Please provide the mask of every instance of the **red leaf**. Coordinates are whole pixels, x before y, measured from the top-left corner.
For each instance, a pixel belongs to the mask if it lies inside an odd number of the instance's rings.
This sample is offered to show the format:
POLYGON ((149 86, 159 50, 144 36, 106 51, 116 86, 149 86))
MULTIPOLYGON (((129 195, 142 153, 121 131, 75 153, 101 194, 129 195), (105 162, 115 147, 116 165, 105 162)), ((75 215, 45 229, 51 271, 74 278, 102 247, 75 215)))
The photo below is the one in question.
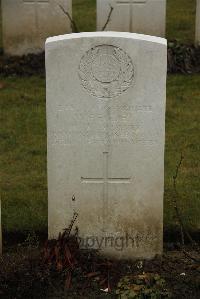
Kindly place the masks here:
POLYGON ((71 279, 72 277, 71 272, 68 272, 65 284, 67 289, 69 289, 71 285, 71 279))
POLYGON ((86 277, 90 278, 98 276, 100 273, 101 272, 92 272, 87 274, 86 273, 86 277))
POLYGON ((60 259, 57 263, 56 267, 58 271, 62 271, 63 267, 62 261, 60 259))
POLYGON ((5 87, 5 83, 1 82, 0 83, 0 89, 3 89, 5 87))

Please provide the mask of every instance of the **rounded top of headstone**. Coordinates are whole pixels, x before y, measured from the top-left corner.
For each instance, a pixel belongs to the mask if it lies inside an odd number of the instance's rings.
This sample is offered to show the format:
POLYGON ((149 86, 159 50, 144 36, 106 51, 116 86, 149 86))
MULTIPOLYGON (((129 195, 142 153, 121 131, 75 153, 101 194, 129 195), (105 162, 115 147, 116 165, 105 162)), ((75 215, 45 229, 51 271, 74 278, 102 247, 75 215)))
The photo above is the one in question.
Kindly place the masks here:
POLYGON ((46 43, 46 45, 53 43, 70 40, 84 38, 121 38, 133 40, 143 41, 150 42, 162 45, 167 46, 167 40, 164 38, 149 35, 134 33, 126 32, 106 31, 101 31, 97 32, 87 32, 75 33, 60 35, 47 38, 46 43))

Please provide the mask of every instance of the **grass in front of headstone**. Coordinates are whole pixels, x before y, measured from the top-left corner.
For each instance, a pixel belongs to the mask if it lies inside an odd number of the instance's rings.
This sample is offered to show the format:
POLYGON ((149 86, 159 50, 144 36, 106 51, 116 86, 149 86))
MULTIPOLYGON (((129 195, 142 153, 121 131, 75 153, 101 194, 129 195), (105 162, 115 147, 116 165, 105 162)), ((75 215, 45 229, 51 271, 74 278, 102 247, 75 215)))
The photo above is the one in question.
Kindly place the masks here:
POLYGON ((0 95, 0 100, 1 122, 3 125, 1 128, 1 144, 0 149, 1 159, 1 189, 3 205, 3 228, 7 231, 45 230, 47 227, 47 195, 46 172, 46 135, 45 106, 45 84, 44 79, 40 79, 39 77, 21 78, 10 77, 10 78, 0 80, 1 84, 0 95))
POLYGON ((195 30, 196 8, 196 0, 167 0, 167 4, 166 27, 166 38, 169 40, 178 40, 179 42, 189 44, 194 43, 195 35, 195 30))
POLYGON ((2 16, 1 18, 2 14, 1 5, 1 0, 0 1, 0 52, 2 52, 3 45, 2 42, 2 16))
POLYGON ((78 27, 79 31, 83 32, 92 31, 96 31, 96 0, 73 0, 73 18, 75 21, 78 27))
MULTIPOLYGON (((46 171, 46 135, 45 102, 45 79, 38 77, 24 78, 9 77, 11 78, 0 78, 0 101, 1 121, 3 125, 0 132, 2 143, 0 147, 1 175, 1 184, 3 224, 4 231, 9 232, 17 231, 24 232, 31 230, 34 231, 45 231, 47 228, 47 194, 46 171)), ((175 172, 176 166, 180 158, 181 152, 183 152, 184 159, 178 175, 177 184, 177 188, 180 195, 178 202, 183 218, 188 228, 195 230, 200 228, 199 218, 200 208, 198 199, 200 187, 199 176, 199 168, 200 164, 199 153, 200 148, 199 141, 199 121, 200 75, 193 75, 189 76, 179 75, 171 75, 168 77, 167 94, 166 137, 165 172, 165 198, 164 221, 165 229, 170 229, 178 226, 175 214, 173 201, 174 195, 172 178, 175 172)))
POLYGON ((184 222, 186 223, 186 226, 192 230, 200 229, 199 215, 200 211, 199 197, 200 193, 200 183, 199 179, 200 173, 200 156, 199 158, 200 146, 199 139, 200 125, 199 121, 200 115, 200 88, 200 75, 194 75, 188 76, 180 75, 168 76, 167 95, 166 131, 165 164, 165 198, 164 223, 166 228, 174 227, 177 223, 175 213, 173 200, 175 195, 173 185, 173 176, 176 170, 176 165, 180 162, 181 152, 184 157, 176 180, 178 193, 177 203, 184 222))

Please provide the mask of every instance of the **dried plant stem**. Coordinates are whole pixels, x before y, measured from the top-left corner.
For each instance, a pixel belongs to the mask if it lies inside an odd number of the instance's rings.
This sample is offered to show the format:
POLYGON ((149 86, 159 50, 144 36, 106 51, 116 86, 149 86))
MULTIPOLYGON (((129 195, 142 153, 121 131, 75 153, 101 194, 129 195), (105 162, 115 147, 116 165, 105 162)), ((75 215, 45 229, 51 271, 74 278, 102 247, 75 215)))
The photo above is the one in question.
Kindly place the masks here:
POLYGON ((107 18, 105 25, 102 27, 102 31, 106 31, 105 30, 107 26, 110 21, 112 13, 114 8, 110 5, 110 11, 107 18))
POLYGON ((65 230, 66 235, 67 233, 67 237, 70 237, 71 232, 75 222, 76 222, 77 216, 78 218, 78 213, 74 212, 74 214, 70 224, 68 228, 66 229, 65 230))
POLYGON ((178 176, 179 171, 184 158, 181 152, 181 157, 179 162, 176 167, 175 173, 173 177, 173 185, 175 193, 175 195, 173 199, 174 205, 174 207, 176 214, 180 227, 181 239, 182 244, 183 246, 185 242, 184 239, 184 226, 179 210, 177 201, 178 195, 176 184, 178 176))
POLYGON ((177 189, 177 180, 180 168, 184 159, 182 152, 181 154, 180 161, 178 163, 176 167, 175 173, 173 177, 173 185, 175 193, 174 200, 173 198, 174 204, 174 206, 176 213, 177 218, 179 222, 181 233, 182 245, 184 245, 184 233, 193 245, 197 243, 194 241, 189 233, 185 227, 178 205, 177 198, 178 200, 179 196, 177 189))
POLYGON ((70 22, 71 26, 72 32, 77 33, 79 33, 80 32, 76 23, 70 15, 69 12, 64 9, 62 5, 59 5, 60 8, 63 12, 68 18, 70 22))
MULTIPOLYGON (((62 5, 59 4, 59 6, 60 8, 67 17, 69 19, 72 31, 72 32, 76 33, 79 33, 80 31, 76 23, 70 15, 69 12, 64 9, 62 5)), ((110 10, 105 24, 102 29, 102 31, 106 31, 105 30, 107 26, 110 21, 112 13, 114 8, 111 6, 110 5, 110 10)))
POLYGON ((184 240, 184 236, 186 236, 193 246, 195 245, 196 250, 199 251, 198 248, 198 246, 189 233, 185 227, 181 214, 179 210, 178 203, 177 199, 180 197, 177 190, 177 180, 180 168, 184 159, 184 157, 182 153, 181 154, 180 160, 178 163, 176 167, 175 173, 173 177, 173 184, 175 195, 173 199, 175 211, 176 211, 176 215, 180 226, 181 238, 182 246, 182 250, 185 255, 194 261, 199 262, 200 260, 194 257, 183 248, 185 244, 184 240))

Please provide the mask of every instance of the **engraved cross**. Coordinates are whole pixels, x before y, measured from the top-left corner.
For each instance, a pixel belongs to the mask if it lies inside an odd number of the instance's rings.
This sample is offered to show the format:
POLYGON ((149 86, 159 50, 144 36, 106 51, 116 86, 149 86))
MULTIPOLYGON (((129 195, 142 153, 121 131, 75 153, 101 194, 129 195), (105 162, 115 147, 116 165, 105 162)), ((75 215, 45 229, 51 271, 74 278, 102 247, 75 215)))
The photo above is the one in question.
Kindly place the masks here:
POLYGON ((147 0, 123 0, 125 1, 121 0, 122 1, 118 0, 120 1, 116 1, 117 5, 129 5, 130 13, 130 22, 129 27, 130 25, 129 31, 133 30, 132 29, 132 20, 134 5, 142 5, 146 4, 147 0))
POLYGON ((127 1, 129 0, 123 0, 125 1, 122 0, 120 1, 115 2, 118 4, 127 4, 131 5, 136 4, 144 4, 148 1, 146 0, 131 0, 127 1))
POLYGON ((105 229, 107 212, 106 212, 108 208, 108 185, 111 184, 127 184, 131 183, 131 178, 114 177, 110 177, 108 174, 109 166, 109 152, 105 151, 107 152, 103 152, 103 177, 101 178, 81 177, 81 179, 82 183, 89 184, 103 184, 103 226, 105 231, 105 229))

